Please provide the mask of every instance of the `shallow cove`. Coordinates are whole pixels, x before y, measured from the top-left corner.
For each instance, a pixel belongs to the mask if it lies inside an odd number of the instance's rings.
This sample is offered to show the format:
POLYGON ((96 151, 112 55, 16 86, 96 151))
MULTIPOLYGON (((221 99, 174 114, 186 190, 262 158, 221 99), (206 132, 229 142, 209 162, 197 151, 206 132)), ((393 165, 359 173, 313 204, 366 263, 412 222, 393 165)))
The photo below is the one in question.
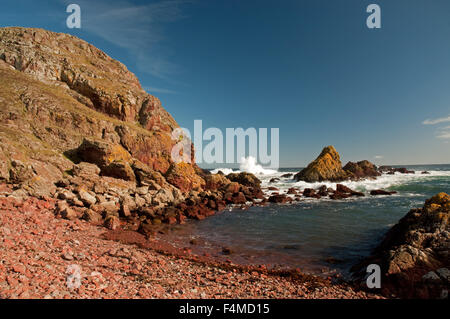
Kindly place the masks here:
MULTIPOLYGON (((407 174, 385 175, 374 181, 349 182, 345 184, 359 191, 368 192, 373 189, 380 188, 397 191, 398 194, 391 196, 369 196, 336 201, 325 199, 306 199, 291 205, 270 205, 263 207, 252 207, 247 210, 236 209, 222 212, 203 221, 191 221, 175 230, 171 235, 186 243, 195 238, 194 252, 205 252, 242 264, 264 264, 271 266, 294 267, 308 273, 328 275, 337 273, 348 277, 350 267, 360 259, 368 255, 373 248, 379 243, 385 232, 412 208, 423 206, 424 201, 439 192, 450 192, 450 165, 431 166, 408 166, 408 169, 416 170, 416 174, 407 174), (222 247, 229 247, 233 253, 225 256, 222 252, 222 247), (431 173, 426 175, 420 173, 425 170, 431 173)), ((282 192, 291 187, 306 188, 308 183, 296 182, 280 176, 289 172, 295 172, 299 169, 284 169, 279 172, 258 176, 263 182, 263 186, 271 185, 277 187, 282 192), (279 177, 280 181, 272 183, 267 182, 274 177, 279 177)), ((330 182, 331 187, 336 186, 330 182)))

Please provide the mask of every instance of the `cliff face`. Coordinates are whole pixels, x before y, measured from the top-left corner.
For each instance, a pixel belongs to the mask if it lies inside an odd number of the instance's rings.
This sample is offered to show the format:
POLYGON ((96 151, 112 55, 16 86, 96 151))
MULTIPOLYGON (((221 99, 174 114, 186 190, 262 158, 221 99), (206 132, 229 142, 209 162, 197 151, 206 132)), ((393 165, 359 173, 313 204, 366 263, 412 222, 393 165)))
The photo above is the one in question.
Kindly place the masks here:
MULTIPOLYGON (((95 142, 100 140, 122 149, 130 167, 136 161, 163 175, 177 167, 171 160, 171 150, 175 143, 170 134, 178 125, 169 113, 163 109, 159 100, 144 91, 135 75, 119 62, 112 59, 103 52, 84 41, 70 35, 55 33, 39 29, 13 28, 0 28, 0 179, 14 183, 31 183, 31 187, 42 180, 54 182, 61 178, 64 172, 72 168, 73 162, 80 161, 78 149, 85 139, 95 142)), ((188 172, 177 177, 187 191, 204 184, 197 174, 198 168, 194 165, 188 165, 188 172)))
POLYGON ((263 197, 259 181, 252 175, 243 186, 224 177, 205 172, 192 163, 173 163, 171 156, 173 146, 179 141, 172 138, 172 132, 179 125, 162 107, 160 101, 143 90, 136 77, 122 65, 91 45, 73 36, 36 29, 14 28, 0 28, 0 197, 21 201, 31 197, 38 197, 52 202, 56 200, 55 214, 66 219, 81 219, 113 229, 123 227, 150 235, 161 223, 183 223, 186 218, 203 219, 230 204, 245 204, 263 197))

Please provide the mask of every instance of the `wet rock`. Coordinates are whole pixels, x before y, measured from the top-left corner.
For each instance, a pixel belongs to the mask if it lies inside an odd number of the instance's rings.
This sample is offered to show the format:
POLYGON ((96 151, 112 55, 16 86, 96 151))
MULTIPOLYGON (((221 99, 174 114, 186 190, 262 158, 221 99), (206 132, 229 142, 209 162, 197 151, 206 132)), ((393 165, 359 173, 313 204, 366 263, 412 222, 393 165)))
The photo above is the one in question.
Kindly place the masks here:
POLYGON ((244 204, 248 201, 247 200, 245 196, 242 192, 238 192, 238 193, 233 194, 232 199, 233 204, 244 204))
POLYGON ((223 192, 225 193, 229 193, 233 194, 239 192, 239 191, 241 187, 239 183, 235 182, 231 182, 223 188, 223 192))
POLYGON ((221 174, 213 174, 207 175, 204 177, 206 185, 205 184, 205 189, 208 190, 217 190, 225 186, 226 185, 230 184, 230 180, 223 175, 223 173, 221 174))
POLYGON ((395 191, 388 191, 382 190, 378 189, 380 190, 372 190, 370 193, 370 195, 374 196, 385 195, 392 195, 398 193, 395 191))
POLYGON ((282 204, 287 203, 291 201, 290 197, 289 197, 284 194, 278 195, 273 195, 269 197, 268 201, 272 203, 282 204))
POLYGON ((380 168, 379 166, 379 171, 391 175, 395 174, 397 172, 403 174, 414 174, 415 172, 406 168, 394 168, 390 166, 381 166, 380 168))
POLYGON ((322 196, 323 197, 328 195, 328 190, 326 186, 327 185, 321 185, 323 186, 319 187, 317 191, 318 191, 318 195, 322 196))
POLYGON ((253 174, 245 172, 240 172, 242 173, 232 173, 228 175, 227 176, 228 179, 233 182, 236 182, 242 185, 252 187, 259 188, 261 184, 261 181, 253 174))
POLYGON ((356 163, 352 162, 348 162, 343 168, 353 179, 360 179, 364 178, 377 177, 381 175, 376 166, 372 163, 366 160, 362 161, 360 161, 356 163))
POLYGON ((290 178, 294 175, 291 173, 287 173, 280 176, 283 178, 290 178))
POLYGON ((271 178, 269 182, 270 183, 275 183, 280 181, 280 179, 278 178, 271 178))
POLYGON ((346 195, 357 196, 362 197, 366 195, 364 193, 355 191, 346 186, 341 184, 337 184, 336 187, 336 191, 334 195, 345 199, 346 195))
POLYGON ((337 184, 336 187, 336 191, 340 193, 346 193, 350 194, 354 191, 353 190, 346 186, 341 184, 337 184))
POLYGON ((317 198, 318 200, 321 196, 318 194, 317 194, 315 190, 311 188, 305 188, 303 191, 303 195, 306 197, 313 198, 317 198))

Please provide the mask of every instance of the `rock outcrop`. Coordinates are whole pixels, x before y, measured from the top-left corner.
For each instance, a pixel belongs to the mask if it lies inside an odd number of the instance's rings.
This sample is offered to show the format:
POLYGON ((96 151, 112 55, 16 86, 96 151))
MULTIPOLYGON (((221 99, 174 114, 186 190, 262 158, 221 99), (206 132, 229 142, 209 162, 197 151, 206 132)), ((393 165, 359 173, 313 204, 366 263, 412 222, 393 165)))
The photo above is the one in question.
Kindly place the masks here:
POLYGON ((342 181, 348 178, 348 174, 343 170, 339 154, 333 146, 326 146, 322 151, 320 155, 304 169, 295 175, 294 179, 298 181, 314 182, 329 181, 342 181))
POLYGON ((224 208, 226 204, 247 204, 263 197, 257 178, 251 174, 238 175, 235 183, 223 176, 212 175, 202 170, 194 163, 175 163, 170 154, 178 140, 171 137, 178 124, 162 106, 158 99, 144 91, 135 75, 122 64, 86 42, 73 36, 39 29, 15 28, 0 28, 0 183, 8 184, 8 196, 16 198, 36 197, 57 199, 56 215, 68 219, 81 219, 113 229, 124 226, 147 233, 152 226, 162 223, 181 223, 187 218, 202 219, 224 208))
POLYGON ((373 178, 380 176, 381 176, 381 174, 378 170, 376 166, 372 163, 366 160, 364 160, 356 163, 352 162, 348 162, 343 168, 351 177, 352 179, 373 178))
POLYGON ((370 178, 375 178, 382 175, 381 174, 376 165, 366 160, 356 162, 348 162, 343 168, 340 159, 340 155, 332 145, 324 148, 319 156, 304 169, 295 175, 294 174, 294 179, 298 181, 315 182, 328 181, 335 182, 339 182, 347 180, 356 180, 370 178))
POLYGON ((354 267, 355 274, 359 282, 365 283, 364 277, 367 264, 378 264, 381 268, 382 273, 381 286, 381 291, 384 295, 411 298, 439 298, 448 296, 448 291, 450 287, 450 228, 449 224, 450 212, 450 196, 445 193, 440 193, 425 202, 423 208, 413 209, 394 226, 389 230, 381 244, 375 249, 373 255, 354 267))
MULTIPOLYGON (((35 176, 39 175, 44 180, 53 182, 60 179, 65 171, 71 169, 72 163, 80 146, 89 148, 84 139, 88 138, 92 141, 100 141, 109 147, 118 156, 123 155, 127 158, 117 158, 106 165, 106 157, 99 165, 105 175, 119 173, 120 177, 133 178, 132 172, 126 162, 130 158, 138 160, 164 175, 173 163, 171 159, 171 150, 176 141, 171 138, 171 133, 178 125, 169 113, 162 108, 160 101, 143 90, 136 77, 121 64, 86 42, 70 35, 55 33, 39 29, 13 28, 0 28, 0 134, 0 156, 7 159, 0 168, 1 180, 24 183, 14 171, 13 163, 19 161, 27 168, 28 174, 21 168, 19 173, 23 178, 26 174, 35 176)), ((105 146, 96 144, 96 151, 105 146)), ((85 151, 80 155, 89 156, 85 151)), ((96 164, 101 159, 95 159, 96 164)))

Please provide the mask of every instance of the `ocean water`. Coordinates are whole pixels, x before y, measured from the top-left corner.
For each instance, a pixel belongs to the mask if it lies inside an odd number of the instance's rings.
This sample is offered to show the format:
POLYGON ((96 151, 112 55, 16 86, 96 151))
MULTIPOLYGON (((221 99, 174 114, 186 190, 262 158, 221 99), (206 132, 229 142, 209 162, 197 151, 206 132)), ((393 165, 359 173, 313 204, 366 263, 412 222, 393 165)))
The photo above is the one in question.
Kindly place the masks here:
MULTIPOLYGON (((335 273, 348 277, 350 267, 358 261, 368 255, 379 242, 388 229, 392 226, 412 208, 421 207, 426 199, 440 192, 450 193, 450 165, 421 165, 419 166, 403 166, 417 173, 407 174, 383 175, 376 179, 341 183, 351 188, 366 193, 366 197, 340 200, 320 199, 304 199, 300 202, 281 205, 273 204, 263 207, 252 207, 247 210, 236 208, 228 210, 202 221, 192 221, 187 224, 183 232, 193 238, 200 238, 203 246, 217 252, 220 247, 231 247, 233 254, 226 257, 233 261, 246 264, 266 264, 270 266, 291 267, 299 268, 308 273, 329 275, 335 273), (374 189, 383 189, 399 192, 391 196, 370 196, 367 192, 374 189), (422 171, 429 171, 428 175, 421 174, 422 171)), ((281 194, 292 186, 302 189, 308 187, 316 188, 324 184, 335 189, 336 183, 314 183, 296 182, 290 178, 279 177, 287 173, 297 173, 301 168, 282 169, 278 171, 264 170, 251 164, 240 168, 255 172, 262 181, 262 187, 276 186, 281 194), (278 182, 268 183, 273 178, 281 178, 278 182)))

